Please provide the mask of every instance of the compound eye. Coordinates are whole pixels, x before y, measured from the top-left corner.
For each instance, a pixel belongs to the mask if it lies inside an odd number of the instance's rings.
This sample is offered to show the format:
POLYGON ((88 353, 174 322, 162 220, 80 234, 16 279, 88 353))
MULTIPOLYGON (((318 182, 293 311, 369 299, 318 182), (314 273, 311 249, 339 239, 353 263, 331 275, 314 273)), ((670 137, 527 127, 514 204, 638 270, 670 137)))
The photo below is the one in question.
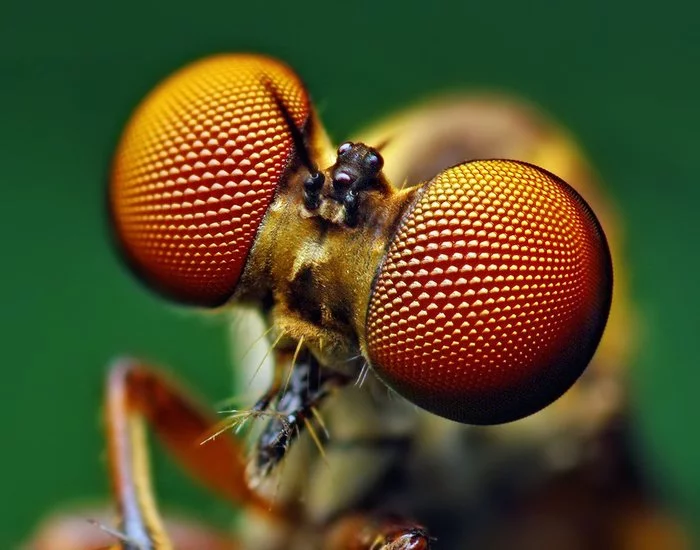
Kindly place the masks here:
POLYGON ((379 376, 392 388, 417 405, 443 417, 469 424, 495 424, 519 419, 540 410, 561 396, 583 372, 600 341, 610 308, 612 288, 612 270, 609 250, 601 227, 589 207, 572 188, 548 172, 524 163, 497 160, 470 162, 445 171, 419 189, 416 201, 399 225, 376 276, 366 318, 366 343, 369 359, 379 376))
POLYGON ((268 208, 293 154, 293 139, 279 103, 284 106, 298 128, 304 128, 310 115, 310 103, 302 83, 290 69, 273 59, 250 55, 228 55, 205 59, 181 70, 169 78, 145 99, 128 123, 116 152, 110 186, 110 201, 115 235, 131 266, 152 288, 177 301, 200 306, 217 306, 228 300, 233 294, 268 208))
POLYGON ((340 156, 347 152, 352 148, 353 144, 352 142, 345 142, 338 147, 337 152, 338 156, 340 156))

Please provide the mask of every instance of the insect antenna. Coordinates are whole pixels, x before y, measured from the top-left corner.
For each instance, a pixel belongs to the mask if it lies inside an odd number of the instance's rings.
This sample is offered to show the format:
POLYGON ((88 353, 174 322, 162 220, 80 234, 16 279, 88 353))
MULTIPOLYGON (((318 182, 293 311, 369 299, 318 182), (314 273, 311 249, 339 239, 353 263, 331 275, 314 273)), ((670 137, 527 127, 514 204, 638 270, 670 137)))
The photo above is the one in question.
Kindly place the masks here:
POLYGON ((390 137, 387 137, 382 141, 378 144, 373 146, 373 147, 377 152, 381 153, 392 140, 392 136, 388 136, 390 137))
POLYGON ((297 125, 287 107, 284 103, 279 93, 274 84, 269 78, 265 78, 262 83, 272 97, 283 118, 285 123, 289 130, 298 158, 302 165, 308 169, 310 174, 316 174, 319 172, 315 164, 311 159, 311 156, 307 142, 302 130, 297 125))

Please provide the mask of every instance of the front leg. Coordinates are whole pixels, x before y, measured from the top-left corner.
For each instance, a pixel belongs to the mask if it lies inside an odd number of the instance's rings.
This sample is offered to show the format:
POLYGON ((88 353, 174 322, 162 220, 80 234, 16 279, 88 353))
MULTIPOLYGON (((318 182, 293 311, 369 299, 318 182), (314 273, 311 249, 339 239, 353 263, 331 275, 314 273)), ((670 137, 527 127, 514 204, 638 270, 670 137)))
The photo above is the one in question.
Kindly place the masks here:
MULTIPOLYGON (((276 354, 276 372, 271 387, 253 407, 254 411, 268 410, 271 417, 259 436, 254 449, 251 465, 253 479, 266 477, 284 458, 291 445, 307 427, 312 433, 312 437, 318 437, 313 424, 318 426, 321 422, 317 409, 332 392, 353 380, 348 376, 321 366, 317 359, 305 348, 296 353, 280 352, 276 354), (285 381, 279 373, 288 372, 285 381)), ((321 431, 326 430, 321 423, 321 431)))
POLYGON ((212 491, 237 504, 241 504, 268 517, 282 519, 283 512, 261 497, 248 486, 245 476, 245 463, 242 449, 228 433, 201 444, 205 435, 215 424, 215 420, 184 391, 162 373, 142 363, 131 360, 121 360, 111 368, 107 384, 106 417, 109 457, 113 486, 120 518, 118 532, 124 536, 120 542, 122 550, 170 550, 172 546, 154 501, 150 478, 145 430, 145 422, 152 427, 162 442, 191 475, 212 491))
MULTIPOLYGON (((254 415, 265 410, 271 417, 257 437, 249 465, 249 470, 254 483, 263 479, 282 463, 294 443, 306 428, 314 438, 316 433, 315 428, 320 427, 324 437, 329 437, 315 411, 324 404, 327 397, 355 380, 356 378, 321 365, 314 355, 306 348, 295 350, 291 348, 275 351, 275 369, 270 387, 252 408, 254 415)), ((424 528, 416 523, 402 518, 367 514, 347 514, 346 510, 339 511, 342 517, 320 528, 320 550, 429 550, 431 540, 424 528)), ((393 442, 394 436, 388 439, 393 442)), ((347 437, 344 443, 348 445, 347 437)))

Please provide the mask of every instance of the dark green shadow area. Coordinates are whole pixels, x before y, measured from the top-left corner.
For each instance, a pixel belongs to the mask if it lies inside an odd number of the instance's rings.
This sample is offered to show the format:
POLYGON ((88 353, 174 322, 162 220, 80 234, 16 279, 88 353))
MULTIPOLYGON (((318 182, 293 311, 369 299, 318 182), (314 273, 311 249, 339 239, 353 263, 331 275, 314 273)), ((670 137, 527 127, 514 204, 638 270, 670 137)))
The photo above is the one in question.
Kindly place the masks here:
MULTIPOLYGON (((2 238, 1 286, 2 381, 0 391, 2 498, 0 548, 12 548, 41 515, 64 501, 107 495, 98 412, 106 364, 117 354, 138 354, 171 366, 213 401, 231 395, 229 365, 223 322, 172 309, 135 284, 113 256, 105 231, 102 196, 112 148, 131 108, 157 81, 182 64, 207 54, 224 51, 261 51, 287 60, 306 80, 332 135, 340 139, 380 116, 436 92, 477 86, 508 90, 535 100, 568 126, 584 145, 625 214, 634 291, 645 313, 644 350, 636 370, 634 397, 640 437, 656 482, 670 502, 690 520, 700 518, 699 372, 698 329, 700 256, 698 252, 698 129, 700 125, 700 40, 697 28, 700 5, 673 0, 663 4, 592 1, 577 4, 548 2, 452 3, 306 2, 169 2, 159 4, 127 0, 107 6, 88 1, 14 3, 0 7, 0 234, 2 238)), ((166 502, 224 523, 227 509, 205 496, 158 456, 158 488, 166 502)))

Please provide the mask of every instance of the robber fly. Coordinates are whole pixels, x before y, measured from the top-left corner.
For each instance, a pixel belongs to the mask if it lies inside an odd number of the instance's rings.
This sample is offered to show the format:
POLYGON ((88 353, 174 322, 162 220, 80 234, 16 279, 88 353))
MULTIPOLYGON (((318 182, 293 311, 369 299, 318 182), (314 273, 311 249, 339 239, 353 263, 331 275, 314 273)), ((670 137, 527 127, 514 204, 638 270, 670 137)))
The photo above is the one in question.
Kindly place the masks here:
MULTIPOLYGON (((162 370, 137 360, 121 359, 111 368, 107 383, 107 440, 119 521, 109 532, 115 549, 203 548, 402 550, 466 548, 486 519, 486 493, 474 479, 497 479, 507 464, 531 472, 531 466, 490 450, 522 446, 541 449, 554 432, 580 438, 585 426, 609 421, 614 396, 595 407, 566 407, 586 390, 571 389, 591 360, 604 332, 612 300, 612 258, 602 226, 585 199, 556 174, 540 167, 532 150, 508 155, 502 138, 494 150, 483 133, 453 128, 456 117, 435 115, 427 125, 417 116, 380 127, 371 138, 332 145, 298 76, 279 61, 258 55, 225 55, 202 60, 172 75, 142 102, 127 125, 115 155, 109 190, 111 222, 117 248, 132 271, 155 292, 182 305, 214 311, 240 311, 245 323, 259 323, 273 360, 269 383, 249 406, 218 422, 162 370), (145 451, 144 420, 195 479, 245 510, 235 543, 181 522, 163 522, 153 499, 145 451), (235 436, 253 424, 248 448, 235 436), (556 419, 544 409, 555 401, 556 419), (505 423, 499 428, 467 428, 505 423)), ((546 165, 555 172, 572 164, 552 139, 546 165)), ((90 535, 80 529, 81 548, 89 548, 90 535)))

